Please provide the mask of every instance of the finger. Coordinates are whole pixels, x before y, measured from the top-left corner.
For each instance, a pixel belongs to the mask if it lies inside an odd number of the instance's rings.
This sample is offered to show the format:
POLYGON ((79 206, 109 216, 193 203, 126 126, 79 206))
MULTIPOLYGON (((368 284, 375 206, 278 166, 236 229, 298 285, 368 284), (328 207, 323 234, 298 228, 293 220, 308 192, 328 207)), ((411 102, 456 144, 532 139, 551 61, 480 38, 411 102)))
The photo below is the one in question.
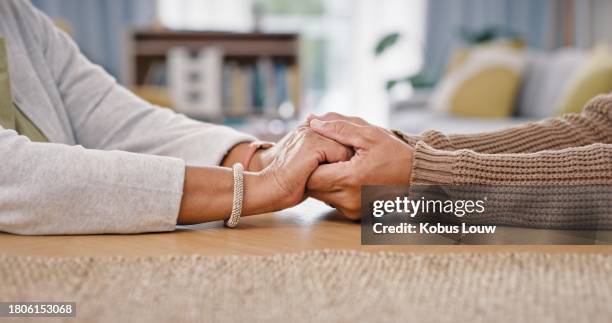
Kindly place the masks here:
POLYGON ((354 154, 354 150, 350 147, 341 144, 329 138, 322 136, 312 129, 308 128, 305 128, 300 130, 302 138, 312 152, 316 152, 315 156, 317 160, 318 164, 341 162, 350 160, 354 154))
POLYGON ((317 150, 321 151, 324 155, 324 160, 321 162, 332 163, 341 162, 350 160, 354 153, 354 149, 350 148, 328 138, 322 137, 316 133, 315 135, 320 138, 320 143, 317 144, 317 150))
POLYGON ((310 123, 310 121, 315 119, 323 121, 336 121, 341 120, 350 122, 363 126, 369 126, 370 124, 364 120, 358 117, 351 116, 347 116, 337 113, 333 112, 329 112, 319 116, 320 115, 312 115, 312 114, 307 117, 307 122, 310 123))
POLYGON ((352 220, 356 220, 361 218, 361 214, 360 209, 356 209, 348 205, 345 205, 347 200, 347 194, 341 191, 328 192, 314 191, 307 191, 308 196, 319 200, 336 209, 345 217, 352 220))
POLYGON ((296 128, 310 127, 309 126, 310 119, 312 115, 309 115, 305 121, 298 124, 296 128))
POLYGON ((351 146, 357 148, 366 148, 366 141, 362 134, 362 129, 367 128, 344 120, 332 121, 322 121, 314 118, 310 123, 311 129, 324 136, 345 145, 351 146))
POLYGON ((320 191, 313 191, 307 190, 306 193, 308 196, 318 200, 333 208, 340 210, 346 210, 342 205, 343 200, 341 191, 326 192, 320 191))

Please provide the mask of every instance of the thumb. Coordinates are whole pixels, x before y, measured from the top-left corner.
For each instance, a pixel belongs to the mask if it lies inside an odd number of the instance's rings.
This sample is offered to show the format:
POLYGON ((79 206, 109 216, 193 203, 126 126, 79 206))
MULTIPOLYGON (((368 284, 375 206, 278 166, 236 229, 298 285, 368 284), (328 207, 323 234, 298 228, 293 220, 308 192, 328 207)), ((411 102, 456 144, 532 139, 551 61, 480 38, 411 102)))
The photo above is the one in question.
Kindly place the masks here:
POLYGON ((366 148, 366 142, 361 131, 365 127, 343 120, 323 121, 316 119, 310 121, 310 128, 323 136, 336 141, 342 144, 356 148, 366 148))

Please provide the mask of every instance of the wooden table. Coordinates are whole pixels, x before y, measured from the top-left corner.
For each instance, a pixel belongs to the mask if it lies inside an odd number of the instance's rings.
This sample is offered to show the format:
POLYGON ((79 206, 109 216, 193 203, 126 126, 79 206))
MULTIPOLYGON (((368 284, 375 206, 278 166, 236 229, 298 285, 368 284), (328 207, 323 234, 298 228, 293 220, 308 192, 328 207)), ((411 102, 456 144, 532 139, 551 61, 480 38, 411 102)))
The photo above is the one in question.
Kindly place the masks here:
MULTIPOLYGON (((0 254, 9 255, 53 256, 140 256, 201 254, 206 255, 262 255, 328 249, 337 249, 367 251, 421 252, 505 252, 520 251, 547 252, 612 253, 612 246, 602 245, 414 245, 362 246, 360 242, 360 224, 344 219, 336 213, 319 202, 309 200, 297 207, 277 213, 242 218, 238 229, 225 229, 220 222, 180 227, 175 232, 131 235, 44 236, 20 236, 0 233, 0 254)), ((519 235, 533 233, 532 229, 511 228, 506 234, 519 235)))

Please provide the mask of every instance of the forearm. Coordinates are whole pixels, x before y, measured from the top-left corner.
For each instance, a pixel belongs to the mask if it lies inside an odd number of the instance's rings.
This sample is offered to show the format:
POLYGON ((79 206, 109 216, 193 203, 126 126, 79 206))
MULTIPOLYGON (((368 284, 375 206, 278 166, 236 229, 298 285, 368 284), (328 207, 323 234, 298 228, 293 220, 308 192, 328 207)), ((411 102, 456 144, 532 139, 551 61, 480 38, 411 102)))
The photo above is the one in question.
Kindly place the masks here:
MULTIPOLYGON (((191 224, 228 219, 231 212, 233 199, 233 174, 232 169, 223 167, 191 167, 186 167, 183 194, 177 224, 191 224)), ((282 208, 282 204, 275 195, 267 191, 267 180, 265 176, 258 173, 244 172, 244 190, 242 216, 258 214, 274 211, 282 208)))
POLYGON ((547 228, 583 229, 612 228, 612 205, 609 197, 612 192, 612 145, 598 144, 556 151, 545 151, 528 154, 482 154, 467 150, 449 151, 436 150, 421 142, 416 147, 412 170, 411 188, 416 190, 425 185, 443 186, 451 199, 467 199, 488 197, 485 213, 464 218, 467 222, 525 226, 547 228), (478 193, 471 197, 465 192, 478 193))
POLYGON ((135 233, 174 230, 181 199, 185 166, 183 161, 179 159, 117 151, 88 150, 80 146, 71 146, 53 143, 32 143, 25 137, 19 136, 13 131, 0 129, 0 159, 3 165, 0 171, 0 231, 22 234, 70 234, 135 233))
POLYGON ((465 149, 488 154, 511 153, 529 153, 547 150, 559 150, 574 147, 584 146, 596 143, 612 143, 612 127, 610 127, 611 118, 612 95, 598 97, 589 103, 582 114, 570 114, 555 118, 551 118, 497 131, 483 133, 446 135, 437 131, 428 131, 418 135, 405 134, 400 131, 394 131, 398 136, 411 145, 416 146, 417 141, 422 141, 434 148, 449 151, 465 149))

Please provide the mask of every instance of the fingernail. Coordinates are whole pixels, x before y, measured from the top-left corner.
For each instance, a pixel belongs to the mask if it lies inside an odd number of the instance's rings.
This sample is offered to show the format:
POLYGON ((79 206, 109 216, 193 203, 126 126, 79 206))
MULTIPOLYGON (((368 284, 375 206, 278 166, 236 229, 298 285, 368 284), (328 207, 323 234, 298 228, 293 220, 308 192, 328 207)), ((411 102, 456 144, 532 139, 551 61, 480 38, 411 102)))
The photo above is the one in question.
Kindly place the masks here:
POLYGON ((319 128, 319 129, 323 127, 323 122, 317 119, 314 119, 310 121, 310 126, 314 128, 319 128))

